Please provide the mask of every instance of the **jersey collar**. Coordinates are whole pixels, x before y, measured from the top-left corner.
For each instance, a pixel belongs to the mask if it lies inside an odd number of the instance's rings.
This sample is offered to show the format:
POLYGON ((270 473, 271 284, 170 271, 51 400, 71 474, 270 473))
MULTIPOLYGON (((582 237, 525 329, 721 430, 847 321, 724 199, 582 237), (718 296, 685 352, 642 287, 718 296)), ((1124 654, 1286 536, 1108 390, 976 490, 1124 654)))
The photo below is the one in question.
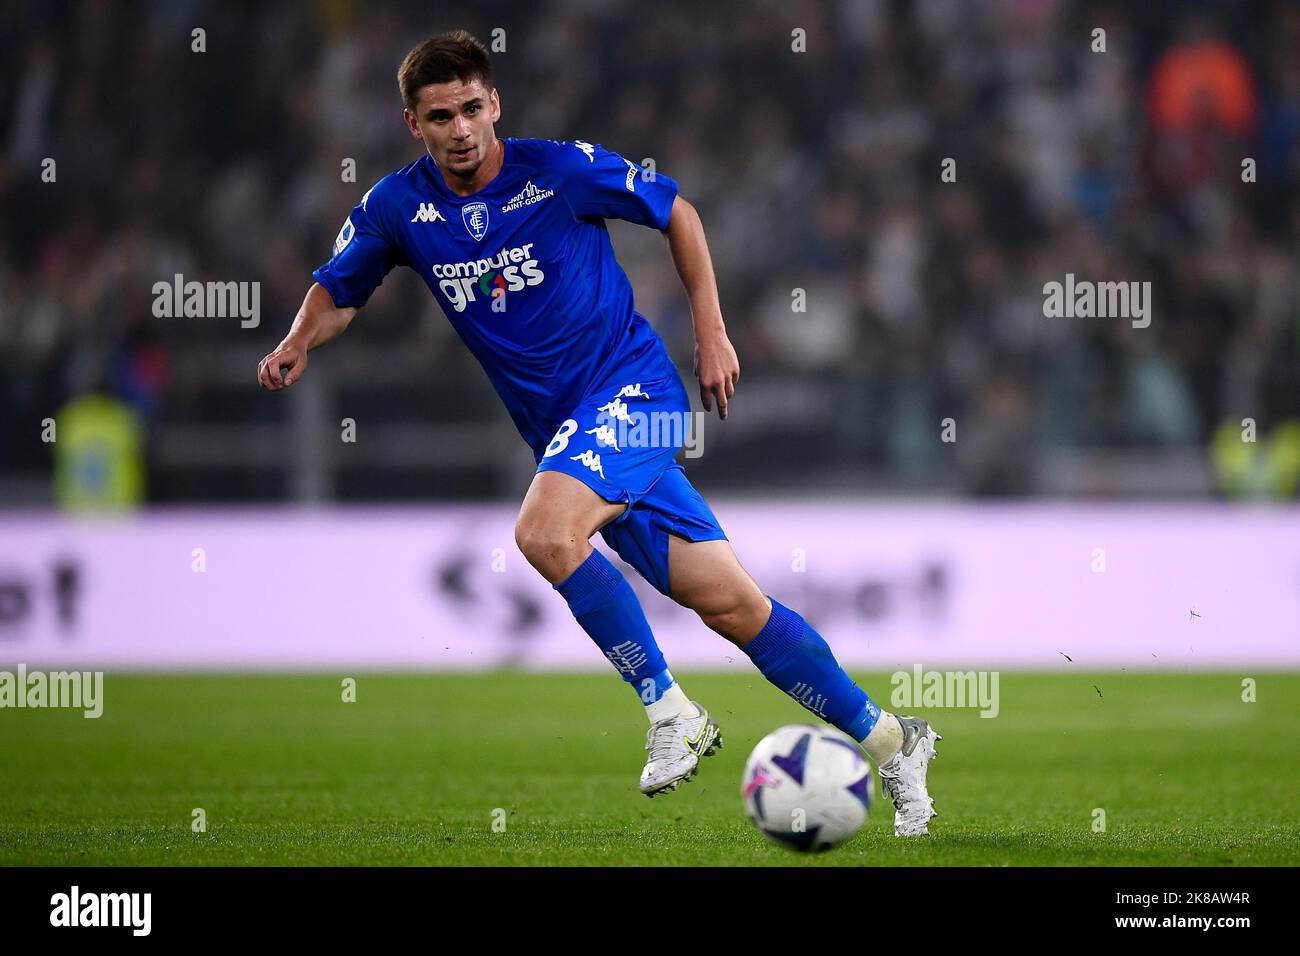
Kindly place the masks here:
POLYGON ((458 202, 471 201, 488 193, 501 181, 507 165, 511 162, 511 156, 513 148, 513 139, 509 137, 498 137, 504 147, 502 166, 494 178, 474 193, 463 195, 456 193, 448 187, 440 169, 432 157, 427 154, 423 157, 427 176, 438 192, 446 198, 458 202))

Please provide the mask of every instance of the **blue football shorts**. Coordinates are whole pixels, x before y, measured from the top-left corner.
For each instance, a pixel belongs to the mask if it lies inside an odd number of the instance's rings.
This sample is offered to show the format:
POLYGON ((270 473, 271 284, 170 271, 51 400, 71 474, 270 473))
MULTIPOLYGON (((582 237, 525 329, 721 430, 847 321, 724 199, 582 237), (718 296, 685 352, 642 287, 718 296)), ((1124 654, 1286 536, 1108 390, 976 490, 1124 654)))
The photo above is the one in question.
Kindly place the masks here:
POLYGON ((622 514, 599 530, 602 537, 612 549, 663 594, 669 595, 668 554, 669 535, 675 534, 692 542, 727 539, 715 516, 674 459, 686 443, 691 414, 689 398, 678 374, 673 370, 669 375, 648 381, 623 381, 616 375, 589 392, 561 426, 543 451, 536 471, 557 470, 577 478, 608 502, 628 504, 622 514))

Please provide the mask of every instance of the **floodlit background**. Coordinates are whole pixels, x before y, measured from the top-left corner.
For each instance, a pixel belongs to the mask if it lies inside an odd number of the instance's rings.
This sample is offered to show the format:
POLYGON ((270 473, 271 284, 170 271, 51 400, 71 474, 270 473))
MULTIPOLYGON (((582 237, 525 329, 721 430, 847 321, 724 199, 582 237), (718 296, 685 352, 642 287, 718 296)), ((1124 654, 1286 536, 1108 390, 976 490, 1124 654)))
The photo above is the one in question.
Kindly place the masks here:
MULTIPOLYGON (((1058 665, 1067 651, 1101 665, 1295 664, 1300 601, 1300 285, 1295 264, 1300 228, 1300 9, 1289 3, 837 2, 773 3, 122 3, 8 2, 0 16, 0 503, 0 651, 5 660, 283 666, 353 659, 416 666, 603 662, 513 545, 510 525, 533 464, 486 379, 413 272, 393 272, 342 338, 313 354, 305 379, 286 394, 259 390, 255 365, 282 337, 346 214, 375 180, 421 155, 402 125, 394 72, 403 53, 428 34, 461 25, 493 44, 504 136, 592 140, 672 175, 703 216, 742 376, 728 422, 706 421, 703 457, 685 463, 763 587, 808 612, 854 663, 908 665, 917 658, 1058 665), (1152 283, 1152 320, 1045 317, 1043 285, 1077 279, 1152 283), (260 282, 260 320, 153 317, 154 282, 260 282), (311 615, 263 639, 257 621, 279 593, 312 593, 311 615), (133 519, 67 522, 87 509, 133 519), (334 628, 340 658, 313 637, 334 628), (357 442, 340 441, 342 419, 356 421, 357 442)), ((661 236, 619 222, 610 227, 637 300, 692 384, 690 315, 661 236)), ((695 664, 723 666, 729 647, 642 587, 671 647, 695 664)))

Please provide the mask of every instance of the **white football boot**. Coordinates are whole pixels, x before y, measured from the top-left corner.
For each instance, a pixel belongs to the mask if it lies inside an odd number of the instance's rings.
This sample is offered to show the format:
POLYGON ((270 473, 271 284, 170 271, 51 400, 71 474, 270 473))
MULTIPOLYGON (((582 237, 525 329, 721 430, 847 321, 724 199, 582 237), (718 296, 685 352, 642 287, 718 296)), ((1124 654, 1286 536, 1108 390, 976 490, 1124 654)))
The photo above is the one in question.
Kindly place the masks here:
POLYGON ((895 836, 929 836, 928 821, 937 814, 927 790, 926 781, 929 762, 936 756, 935 743, 941 738, 923 718, 897 717, 904 731, 903 747, 891 760, 879 767, 883 791, 895 805, 895 836))
POLYGON ((700 757, 711 755, 724 746, 718 726, 698 702, 691 701, 697 712, 694 716, 675 716, 666 718, 653 724, 647 734, 646 748, 649 755, 640 777, 640 791, 650 797, 669 790, 675 790, 682 781, 689 781, 696 772, 700 757))

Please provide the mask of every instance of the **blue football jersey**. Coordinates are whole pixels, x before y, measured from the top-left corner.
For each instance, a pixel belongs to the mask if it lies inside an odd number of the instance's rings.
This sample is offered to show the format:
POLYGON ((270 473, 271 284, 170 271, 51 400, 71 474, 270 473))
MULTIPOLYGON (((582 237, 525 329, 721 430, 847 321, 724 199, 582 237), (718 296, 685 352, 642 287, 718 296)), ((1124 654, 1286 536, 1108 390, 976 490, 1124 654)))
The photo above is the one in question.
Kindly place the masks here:
POLYGON ((660 337, 634 308, 631 284, 616 259, 604 220, 617 218, 665 230, 678 187, 671 177, 647 171, 618 155, 590 142, 504 138, 504 164, 499 174, 481 190, 467 197, 452 193, 429 155, 387 176, 371 188, 347 218, 335 242, 332 258, 312 274, 340 307, 362 307, 392 268, 404 264, 419 272, 464 342, 482 365, 526 442, 538 456, 568 415, 594 386, 619 371, 631 382, 677 374, 660 337))

